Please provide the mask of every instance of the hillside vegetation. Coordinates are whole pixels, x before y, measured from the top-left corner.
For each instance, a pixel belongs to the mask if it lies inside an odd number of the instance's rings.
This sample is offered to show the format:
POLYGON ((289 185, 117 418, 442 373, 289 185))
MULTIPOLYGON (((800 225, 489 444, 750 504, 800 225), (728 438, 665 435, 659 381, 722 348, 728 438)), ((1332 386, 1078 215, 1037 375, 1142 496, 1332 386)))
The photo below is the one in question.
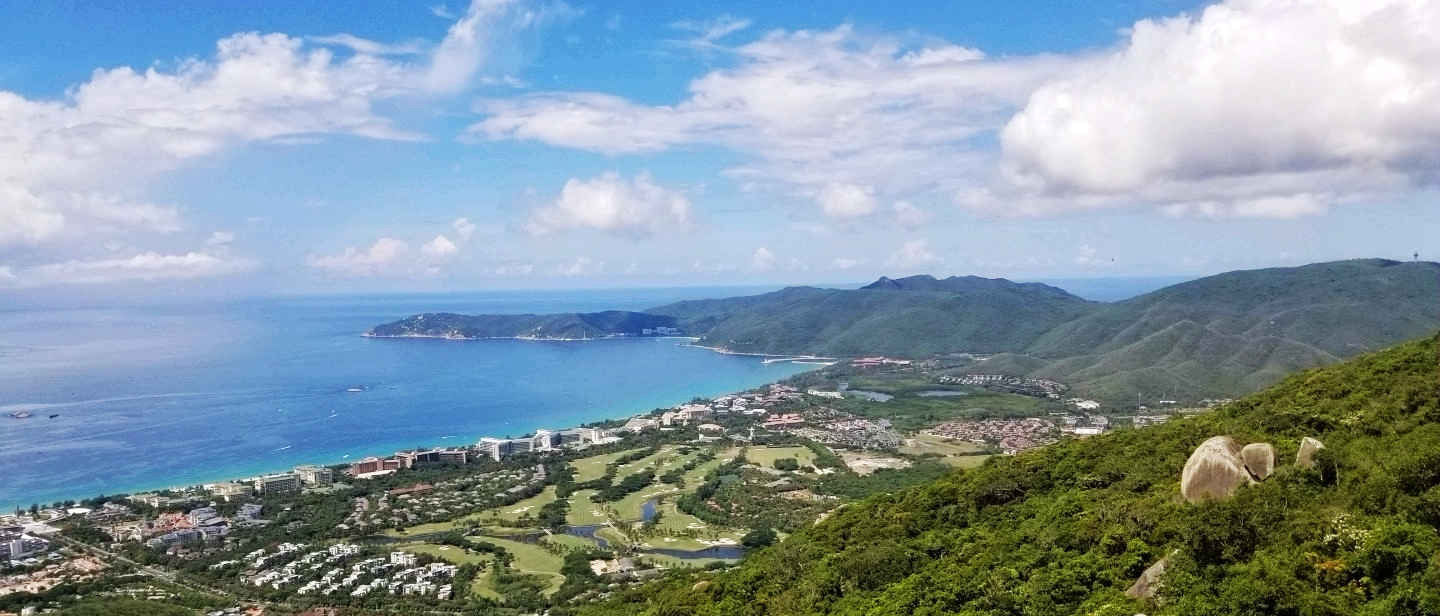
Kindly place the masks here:
POLYGON ((1440 265, 1367 259, 1282 268, 1230 272, 1168 287, 1129 300, 1109 304, 1051 330, 1024 351, 1031 357, 1052 360, 1025 373, 1065 381, 1097 396, 1142 391, 1192 396, 1254 391, 1300 369, 1318 366, 1427 334, 1440 326, 1440 265))
POLYGON ((880 279, 860 289, 791 288, 753 296, 678 302, 644 311, 548 315, 419 315, 373 329, 373 335, 467 338, 508 337, 592 338, 614 335, 639 335, 643 328, 675 327, 706 345, 741 352, 841 357, 880 354, 919 358, 960 352, 995 355, 970 367, 972 371, 1047 377, 1070 384, 1080 394, 1114 401, 1133 400, 1136 393, 1190 400, 1252 392, 1300 369, 1316 367, 1423 335, 1440 327, 1440 264, 1366 259, 1294 267, 1231 272, 1179 284, 1121 302, 1089 302, 1053 286, 974 277, 880 279))
POLYGON ((450 313, 425 313, 374 327, 366 335, 378 337, 420 337, 470 339, 491 338, 537 338, 570 339, 596 338, 619 335, 641 335, 646 328, 675 327, 676 319, 667 316, 629 311, 605 311, 592 313, 528 314, 504 315, 465 315, 450 313))
POLYGON ((687 572, 570 612, 585 615, 936 614, 1035 615, 1103 614, 1244 615, 1440 614, 1440 357, 1433 337, 1329 367, 1295 374, 1274 387, 1209 413, 1149 428, 1116 432, 989 461, 978 469, 956 472, 925 486, 872 497, 747 558, 738 568, 722 573, 687 572), (1229 501, 1188 504, 1178 495, 1181 470, 1194 447, 1213 435, 1232 435, 1240 442, 1270 442, 1278 448, 1277 473, 1264 482, 1243 488, 1229 501), (1130 599, 1123 592, 1148 566, 1169 554, 1169 566, 1155 600, 1130 599), (1325 443, 1314 470, 1294 466, 1298 442, 1309 435, 1325 443))
POLYGON ((681 302, 651 309, 647 312, 677 317, 686 331, 702 334, 701 344, 748 352, 844 356, 877 353, 910 356, 923 356, 956 351, 995 352, 1024 349, 1048 331, 1093 309, 1094 304, 1051 286, 972 277, 937 280, 925 275, 898 280, 883 279, 863 289, 851 290, 798 287, 750 297, 681 302))

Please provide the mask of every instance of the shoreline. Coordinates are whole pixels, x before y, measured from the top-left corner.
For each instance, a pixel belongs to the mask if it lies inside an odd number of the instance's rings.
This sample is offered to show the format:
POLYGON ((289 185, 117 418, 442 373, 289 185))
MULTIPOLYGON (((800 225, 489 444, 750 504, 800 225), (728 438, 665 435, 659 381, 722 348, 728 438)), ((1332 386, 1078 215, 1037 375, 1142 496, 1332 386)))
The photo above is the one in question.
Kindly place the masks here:
MULTIPOLYGON (((306 465, 330 466, 345 465, 370 456, 388 456, 395 452, 415 448, 412 442, 380 452, 385 446, 378 446, 373 450, 368 449, 359 453, 347 453, 342 457, 323 456, 330 461, 302 461, 282 467, 269 465, 259 466, 250 474, 207 476, 212 478, 191 480, 186 483, 152 484, 148 487, 112 488, 82 496, 66 497, 60 500, 72 500, 78 502, 86 499, 117 494, 131 495, 166 490, 178 491, 209 484, 232 482, 245 482, 267 474, 290 472, 295 466, 306 465)), ((698 337, 680 336, 619 336, 603 338, 588 338, 571 340, 526 338, 451 338, 435 336, 371 336, 366 333, 361 336, 377 338, 413 338, 464 341, 507 340, 521 340, 531 342, 580 342, 623 339, 636 340, 673 339, 698 341, 698 337)), ((424 447, 458 447, 471 448, 486 434, 466 439, 458 439, 458 435, 447 435, 429 443, 424 447)), ((706 349, 724 355, 763 357, 791 357, 751 353, 728 352, 721 349, 691 344, 680 344, 676 346, 706 349)), ((656 407, 626 412, 620 416, 608 415, 571 426, 622 419, 663 407, 656 407)), ((12 510, 16 507, 28 507, 30 503, 17 502, 0 505, 0 511, 12 510)), ((52 500, 45 503, 38 503, 42 509, 50 507, 56 501, 52 500)), ((764 386, 778 381, 770 380, 757 386, 764 386)), ((807 372, 816 368, 811 368, 801 372, 807 372)))
POLYGON ((675 339, 698 340, 698 337, 686 336, 635 336, 624 334, 615 334, 598 337, 578 338, 551 337, 545 336, 489 336, 483 337, 416 334, 388 335, 380 335, 369 332, 363 332, 360 337, 376 339, 428 339, 465 342, 470 341, 512 340, 536 342, 582 342, 612 340, 661 339, 675 339))

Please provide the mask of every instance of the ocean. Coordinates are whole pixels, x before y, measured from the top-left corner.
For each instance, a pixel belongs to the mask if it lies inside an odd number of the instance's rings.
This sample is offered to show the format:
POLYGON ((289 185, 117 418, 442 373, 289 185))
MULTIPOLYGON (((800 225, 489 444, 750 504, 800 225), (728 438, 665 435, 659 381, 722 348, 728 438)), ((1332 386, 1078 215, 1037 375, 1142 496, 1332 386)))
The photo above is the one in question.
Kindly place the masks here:
POLYGON ((671 289, 544 291, 271 298, 238 301, 0 311, 0 509, 248 476, 307 463, 336 463, 413 447, 471 444, 483 436, 517 436, 542 428, 563 428, 761 385, 815 367, 788 363, 763 364, 760 358, 722 354, 689 346, 681 339, 621 339, 573 342, 371 339, 360 336, 368 327, 418 312, 511 313, 641 309, 679 300, 749 294, 770 289, 696 287, 671 289), (17 410, 34 414, 25 420, 5 416, 17 410))

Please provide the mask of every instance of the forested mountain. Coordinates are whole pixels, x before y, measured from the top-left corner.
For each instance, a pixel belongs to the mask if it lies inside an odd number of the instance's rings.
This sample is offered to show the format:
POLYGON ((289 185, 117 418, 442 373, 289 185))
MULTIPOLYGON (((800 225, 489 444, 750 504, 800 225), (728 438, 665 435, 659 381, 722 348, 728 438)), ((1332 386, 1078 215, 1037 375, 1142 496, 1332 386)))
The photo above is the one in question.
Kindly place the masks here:
POLYGON ((877 353, 910 356, 923 356, 955 351, 996 352, 1025 349, 1046 332, 1093 309, 1096 304, 1043 284, 1018 284, 1007 280, 971 277, 940 280, 921 275, 896 281, 884 278, 865 288, 850 290, 798 287, 750 297, 680 302, 646 311, 676 317, 684 330, 703 336, 700 343, 742 352, 795 353, 841 356, 877 353))
POLYGON ((1142 391, 1194 396, 1253 391, 1298 370, 1318 366, 1430 333, 1440 327, 1440 264, 1366 259, 1280 268, 1231 272, 1171 286, 1125 301, 1108 304, 1049 331, 1027 349, 1026 373, 1064 381, 1097 395, 1142 391))
POLYGON ((644 311, 557 315, 422 315, 375 328, 375 336, 496 337, 527 336, 578 338, 637 333, 643 328, 676 327, 705 345, 741 352, 834 356, 885 355, 923 357, 962 352, 996 355, 972 370, 1049 377, 1068 383, 1087 396, 1118 399, 1142 392, 1185 399, 1231 395, 1255 390, 1297 370, 1322 365, 1440 329, 1440 264, 1366 259, 1294 267, 1231 272, 1170 286, 1129 300, 1107 303, 1087 301, 1053 286, 970 276, 939 279, 928 276, 882 278, 860 289, 790 288, 753 296, 678 302, 644 311))
POLYGON ((676 319, 667 316, 627 311, 606 311, 591 313, 583 313, 496 315, 464 315, 449 313, 425 313, 374 327, 366 335, 377 337, 420 337, 462 339, 504 338, 581 339, 623 335, 642 335, 646 329, 676 326, 676 319))
POLYGON ((704 616, 807 614, 904 615, 919 614, 1036 615, 1431 614, 1440 613, 1440 417, 1440 348, 1432 337, 1337 365, 1296 374, 1274 387, 1211 412, 1144 429, 1119 431, 990 460, 978 469, 960 471, 925 486, 872 497, 749 557, 732 571, 675 573, 662 581, 616 594, 604 603, 565 610, 583 616, 694 614, 704 616), (1231 435, 1239 442, 1268 442, 1277 449, 1276 471, 1264 481, 1241 487, 1230 499, 1188 503, 1179 494, 1181 471, 1195 447, 1215 435, 1231 435), (1125 590, 1161 558, 1166 562, 1155 596, 1131 598, 1125 590), (1310 469, 1296 463, 1298 445, 1307 436, 1324 443, 1310 469))

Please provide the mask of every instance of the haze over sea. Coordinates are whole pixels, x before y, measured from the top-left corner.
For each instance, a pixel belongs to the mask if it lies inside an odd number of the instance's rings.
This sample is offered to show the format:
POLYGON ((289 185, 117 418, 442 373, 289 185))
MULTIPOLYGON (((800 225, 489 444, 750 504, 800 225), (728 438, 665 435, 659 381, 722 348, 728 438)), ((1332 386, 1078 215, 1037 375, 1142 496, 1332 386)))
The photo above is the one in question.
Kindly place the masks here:
POLYGON ((0 508, 241 477, 305 463, 332 463, 419 446, 471 444, 483 435, 506 436, 615 417, 764 384, 810 368, 688 347, 679 338, 568 342, 371 339, 360 336, 368 327, 418 312, 507 313, 641 309, 678 300, 757 293, 768 289, 692 287, 673 289, 484 292, 460 294, 307 297, 125 307, 53 308, 0 311, 0 508), (34 413, 29 419, 12 419, 4 414, 25 410, 34 413))

